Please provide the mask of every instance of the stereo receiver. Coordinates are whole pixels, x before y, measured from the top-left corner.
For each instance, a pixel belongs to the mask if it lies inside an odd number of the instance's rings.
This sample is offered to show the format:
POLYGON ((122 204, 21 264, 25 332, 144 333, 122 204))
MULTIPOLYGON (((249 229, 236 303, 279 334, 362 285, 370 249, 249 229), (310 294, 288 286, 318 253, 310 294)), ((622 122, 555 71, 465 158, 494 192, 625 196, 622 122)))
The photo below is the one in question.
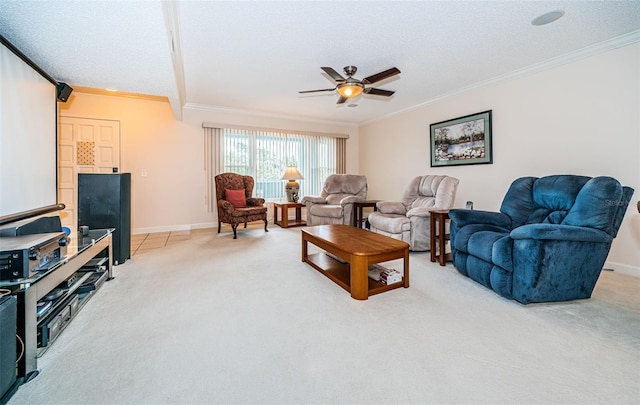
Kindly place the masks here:
POLYGON ((45 233, 6 237, 0 237, 0 281, 6 281, 32 277, 39 271, 46 270, 66 256, 67 250, 67 244, 69 240, 64 232, 56 232, 52 233, 45 233))

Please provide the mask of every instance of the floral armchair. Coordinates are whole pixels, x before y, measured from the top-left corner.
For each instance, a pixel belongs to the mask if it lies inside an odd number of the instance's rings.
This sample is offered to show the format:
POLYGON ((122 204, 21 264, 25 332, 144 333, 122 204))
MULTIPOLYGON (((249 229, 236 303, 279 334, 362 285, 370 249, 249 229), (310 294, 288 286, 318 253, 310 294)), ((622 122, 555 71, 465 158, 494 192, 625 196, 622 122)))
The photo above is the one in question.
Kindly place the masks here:
POLYGON ((260 220, 264 221, 264 226, 265 232, 268 232, 267 207, 264 205, 265 201, 263 198, 252 198, 252 192, 255 184, 254 179, 250 176, 242 175, 234 173, 223 173, 215 176, 218 218, 218 233, 220 233, 221 223, 227 223, 231 225, 233 230, 234 239, 237 239, 237 227, 240 223, 244 223, 245 229, 248 222, 256 221, 260 220))

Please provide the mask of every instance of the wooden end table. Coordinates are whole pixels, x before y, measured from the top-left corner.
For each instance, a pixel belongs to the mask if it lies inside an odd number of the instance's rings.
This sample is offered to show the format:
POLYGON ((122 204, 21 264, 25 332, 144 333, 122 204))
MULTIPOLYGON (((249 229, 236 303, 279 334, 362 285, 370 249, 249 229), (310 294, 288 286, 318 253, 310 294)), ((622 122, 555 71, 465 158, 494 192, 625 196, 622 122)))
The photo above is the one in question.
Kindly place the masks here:
POLYGON ((452 257, 451 253, 446 253, 446 242, 450 239, 450 235, 446 233, 445 224, 449 219, 448 210, 435 210, 430 212, 430 258, 431 262, 436 262, 437 259, 440 265, 444 266, 447 261, 452 262, 452 257))
POLYGON ((274 203, 274 223, 282 228, 286 228, 306 225, 306 221, 302 220, 301 210, 304 205, 300 203, 294 202, 286 202, 282 203, 274 203), (288 216, 288 212, 289 208, 295 208, 295 220, 289 220, 288 216), (278 219, 278 209, 281 213, 281 220, 278 219))
POLYGON ((377 203, 381 200, 367 200, 365 201, 353 202, 353 209, 354 209, 352 226, 362 228, 366 218, 363 217, 363 208, 373 208, 374 211, 377 211, 377 203))

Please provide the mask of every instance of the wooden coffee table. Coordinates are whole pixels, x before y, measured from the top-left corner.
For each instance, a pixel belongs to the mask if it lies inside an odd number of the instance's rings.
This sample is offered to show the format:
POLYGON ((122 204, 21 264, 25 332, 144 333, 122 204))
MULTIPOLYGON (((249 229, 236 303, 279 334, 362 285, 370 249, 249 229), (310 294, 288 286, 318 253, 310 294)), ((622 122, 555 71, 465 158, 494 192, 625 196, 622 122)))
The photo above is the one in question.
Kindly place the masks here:
POLYGON ((321 225, 302 229, 302 261, 307 263, 350 293, 353 299, 366 300, 369 296, 401 287, 409 288, 409 244, 389 237, 347 225, 321 225), (403 258, 403 281, 389 285, 368 278, 368 265, 403 258), (308 254, 308 242, 326 251, 313 254, 308 254), (332 254, 343 261, 337 260, 326 253, 332 254))

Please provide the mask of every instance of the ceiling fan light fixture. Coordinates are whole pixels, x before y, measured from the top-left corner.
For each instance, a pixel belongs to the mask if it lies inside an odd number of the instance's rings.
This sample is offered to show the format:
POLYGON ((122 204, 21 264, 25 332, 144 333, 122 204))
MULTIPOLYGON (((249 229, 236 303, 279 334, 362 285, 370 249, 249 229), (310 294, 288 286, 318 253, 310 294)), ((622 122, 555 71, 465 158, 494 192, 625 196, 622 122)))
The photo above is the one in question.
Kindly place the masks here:
POLYGON ((364 90, 364 86, 360 83, 345 83, 337 85, 337 90, 340 95, 345 98, 352 98, 357 96, 361 94, 364 90))

